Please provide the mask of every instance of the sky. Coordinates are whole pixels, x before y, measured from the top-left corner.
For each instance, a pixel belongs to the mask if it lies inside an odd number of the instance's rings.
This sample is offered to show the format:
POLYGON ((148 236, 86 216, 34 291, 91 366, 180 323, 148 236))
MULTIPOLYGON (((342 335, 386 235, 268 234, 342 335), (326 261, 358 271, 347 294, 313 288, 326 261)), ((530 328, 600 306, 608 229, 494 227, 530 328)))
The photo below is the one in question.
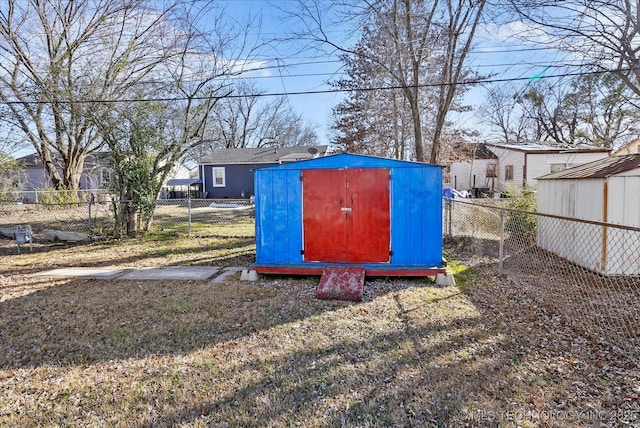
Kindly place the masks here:
MULTIPOLYGON (((345 96, 341 93, 329 93, 332 89, 328 82, 340 78, 342 65, 336 55, 322 54, 314 50, 300 50, 299 43, 288 42, 275 44, 261 52, 260 56, 252 61, 251 68, 260 68, 237 78, 251 80, 266 94, 287 94, 287 100, 292 109, 315 127, 321 144, 328 144, 331 138, 332 110, 345 96)), ((476 44, 469 56, 469 64, 481 74, 490 75, 492 79, 526 78, 540 73, 548 66, 563 60, 542 45, 536 43, 536 32, 517 21, 500 26, 481 30, 476 37, 476 44), (515 40, 513 34, 529 33, 534 41, 526 44, 515 40)), ((267 0, 216 0, 224 8, 226 16, 241 24, 251 18, 261 17, 261 28, 252 28, 250 35, 256 38, 273 39, 285 36, 286 30, 291 28, 293 21, 284 21, 282 13, 267 0)), ((461 126, 480 130, 486 140, 491 141, 490 131, 476 112, 484 101, 487 92, 482 86, 469 90, 464 100, 476 111, 454 118, 461 126)), ((332 35, 339 38, 349 33, 347 28, 332 27, 332 35)), ((279 0, 278 4, 291 5, 295 0, 279 0)))
MULTIPOLYGON (((314 51, 302 50, 297 42, 276 42, 272 48, 266 48, 260 58, 263 62, 259 64, 268 69, 246 74, 247 78, 252 80, 260 89, 269 94, 287 94, 288 102, 292 109, 315 127, 321 144, 328 144, 331 118, 331 109, 343 99, 343 94, 327 92, 333 90, 328 82, 339 77, 341 65, 337 55, 323 55, 314 51)), ((239 22, 244 22, 249 17, 262 16, 262 23, 260 32, 263 39, 275 39, 284 37, 286 32, 283 28, 293 25, 292 21, 284 17, 282 12, 264 0, 222 0, 227 13, 239 22)))
MULTIPOLYGON (((543 35, 517 21, 483 29, 475 36, 476 45, 468 57, 469 65, 481 74, 490 75, 492 79, 522 79, 519 83, 525 83, 529 77, 554 73, 554 64, 567 62, 563 55, 544 46, 543 35), (525 43, 517 39, 513 35, 527 33, 532 41, 525 43)), ((296 52, 296 48, 285 44, 278 44, 278 52, 269 53, 263 58, 269 69, 246 77, 255 77, 255 81, 265 92, 275 94, 285 93, 318 92, 332 90, 327 81, 338 79, 341 72, 341 64, 336 56, 321 56, 315 51, 296 52)), ((331 137, 331 111, 345 96, 341 93, 314 93, 301 95, 289 95, 288 100, 292 108, 306 120, 315 125, 322 144, 327 144, 331 137)), ((246 0, 222 0, 228 13, 240 21, 249 16, 262 15, 262 34, 266 37, 284 36, 284 28, 293 25, 291 21, 283 22, 282 13, 266 1, 246 0)), ((464 101, 473 107, 473 111, 454 118, 460 126, 479 130, 487 141, 492 141, 491 131, 477 114, 486 96, 486 89, 478 86, 468 91, 464 101)), ((339 33, 340 29, 336 27, 335 32, 339 33)))

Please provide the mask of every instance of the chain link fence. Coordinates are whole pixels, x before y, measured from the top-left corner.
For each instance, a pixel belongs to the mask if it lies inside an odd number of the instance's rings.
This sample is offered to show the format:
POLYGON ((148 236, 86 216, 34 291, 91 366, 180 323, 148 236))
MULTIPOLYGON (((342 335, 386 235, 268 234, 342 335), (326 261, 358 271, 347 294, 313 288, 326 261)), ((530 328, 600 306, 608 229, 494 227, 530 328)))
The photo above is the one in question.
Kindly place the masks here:
POLYGON ((461 201, 446 199, 443 212, 444 235, 453 257, 461 257, 476 263, 487 263, 495 267, 499 274, 510 278, 520 294, 553 310, 580 335, 611 346, 627 354, 638 355, 640 343, 640 228, 622 226, 505 208, 496 200, 461 201))
MULTIPOLYGON (((497 200, 460 201, 447 199, 444 204, 443 223, 446 246, 451 255, 471 264, 482 263, 492 265, 497 272, 510 278, 520 294, 555 310, 560 317, 582 335, 614 346, 625 352, 637 353, 640 346, 640 229, 504 208, 497 200)), ((0 202, 0 230, 7 238, 19 225, 30 225, 37 240, 109 237, 114 227, 113 201, 88 201, 83 203, 33 204, 0 202)), ((246 237, 255 235, 255 211, 251 200, 162 199, 157 201, 149 233, 170 236, 213 236, 246 237)))
POLYGON ((40 189, 42 190, 20 191, 6 191, 0 192, 0 203, 37 203, 35 204, 57 203, 62 198, 73 196, 76 199, 81 201, 98 200, 104 200, 108 199, 107 189, 80 189, 72 191, 62 191, 50 189, 40 189))
POLYGON ((225 236, 255 236, 255 210, 252 201, 248 199, 221 199, 217 200, 205 199, 164 199, 157 202, 150 228, 150 233, 171 233, 192 236, 206 236, 210 235, 225 236))
MULTIPOLYGON (((0 201, 0 234, 10 239, 15 228, 30 224, 35 240, 61 240, 74 241, 89 240, 109 236, 113 233, 115 221, 114 214, 114 203, 129 203, 125 201, 90 201, 85 202, 63 203, 41 203, 25 204, 12 201, 0 201)), ((148 233, 181 236, 208 236, 215 235, 238 236, 255 236, 254 206, 249 199, 233 200, 229 199, 217 200, 189 199, 162 199, 156 201, 156 207, 148 233)))

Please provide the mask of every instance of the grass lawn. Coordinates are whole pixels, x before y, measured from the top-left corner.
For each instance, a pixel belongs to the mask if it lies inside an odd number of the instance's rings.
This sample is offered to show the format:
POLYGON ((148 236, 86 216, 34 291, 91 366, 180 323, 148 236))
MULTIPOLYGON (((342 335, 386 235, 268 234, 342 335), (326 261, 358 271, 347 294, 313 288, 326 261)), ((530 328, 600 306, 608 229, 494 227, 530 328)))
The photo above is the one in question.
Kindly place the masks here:
POLYGON ((256 282, 240 282, 236 276, 216 285, 205 281, 134 281, 33 278, 29 274, 64 266, 117 266, 130 267, 180 265, 249 266, 255 254, 254 238, 233 231, 192 238, 109 241, 80 245, 38 245, 18 256, 11 240, 0 241, 0 426, 273 426, 336 427, 443 426, 592 426, 601 421, 608 426, 640 423, 640 375, 635 361, 589 341, 562 325, 552 308, 537 304, 508 279, 498 277, 481 259, 459 259, 453 263, 458 286, 439 287, 425 279, 368 279, 362 303, 316 300, 317 278, 265 277, 256 282))

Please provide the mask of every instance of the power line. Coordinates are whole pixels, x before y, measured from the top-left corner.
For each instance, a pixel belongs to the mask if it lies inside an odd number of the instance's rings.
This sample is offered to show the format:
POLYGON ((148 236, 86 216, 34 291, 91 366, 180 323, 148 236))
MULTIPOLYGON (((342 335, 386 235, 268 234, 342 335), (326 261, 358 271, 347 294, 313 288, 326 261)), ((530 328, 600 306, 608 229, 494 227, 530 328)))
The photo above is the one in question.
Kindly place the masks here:
MULTIPOLYGON (((146 102, 173 102, 189 100, 217 100, 227 98, 239 98, 254 97, 259 98, 281 96, 317 95, 335 93, 349 93, 363 91, 401 90, 409 88, 432 88, 454 86, 472 86, 484 84, 499 83, 522 81, 531 81, 531 77, 516 77, 512 78, 505 78, 477 79, 458 82, 440 83, 434 83, 415 85, 394 85, 371 87, 366 88, 332 89, 304 91, 259 93, 253 94, 232 94, 221 96, 171 97, 137 98, 131 98, 115 100, 106 100, 92 99, 69 101, 65 100, 57 101, 61 104, 79 103, 82 104, 97 104, 101 103, 108 104, 146 102)), ((609 70, 600 70, 596 71, 567 73, 538 76, 535 79, 549 79, 623 72, 627 72, 632 70, 632 68, 609 70)), ((17 101, 0 101, 0 104, 9 105, 18 105, 27 103, 32 104, 48 104, 48 101, 34 101, 29 102, 17 101)))
MULTIPOLYGON (((333 76, 344 75, 344 72, 308 73, 285 74, 279 73, 278 75, 266 76, 241 76, 261 71, 278 70, 300 66, 341 63, 341 60, 330 60, 304 61, 293 63, 279 63, 281 58, 268 58, 270 59, 258 60, 255 62, 268 62, 275 61, 279 64, 273 65, 266 65, 249 68, 220 77, 223 79, 279 79, 288 78, 333 76)), ((532 67, 548 65, 548 61, 539 60, 541 62, 527 62, 503 63, 480 64, 470 65, 471 68, 493 68, 506 67, 525 66, 532 67)), ((159 80, 143 80, 135 83, 136 85, 161 84, 166 82, 159 80)), ((566 63, 556 64, 551 67, 558 68, 577 66, 581 65, 580 63, 572 64, 566 63)), ((200 82, 197 80, 184 80, 185 83, 189 83, 200 82)), ((497 52, 512 52, 517 50, 506 50, 504 51, 494 51, 497 52)))

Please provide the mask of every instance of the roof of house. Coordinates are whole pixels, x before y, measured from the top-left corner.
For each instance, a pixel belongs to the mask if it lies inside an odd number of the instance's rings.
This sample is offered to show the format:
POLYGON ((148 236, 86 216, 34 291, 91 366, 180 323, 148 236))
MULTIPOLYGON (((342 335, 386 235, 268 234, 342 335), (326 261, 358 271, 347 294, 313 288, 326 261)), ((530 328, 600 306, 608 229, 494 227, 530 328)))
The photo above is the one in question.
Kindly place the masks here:
POLYGON ((497 156, 493 152, 488 149, 484 143, 458 143, 453 145, 451 159, 457 161, 482 160, 497 159, 497 156))
POLYGON ((223 148, 217 149, 202 159, 198 164, 274 164, 304 160, 326 155, 328 148, 327 144, 320 146, 301 146, 279 147, 245 148, 235 148, 229 149, 223 148))
POLYGON ((621 147, 619 149, 612 153, 613 156, 624 155, 629 154, 640 153, 640 139, 635 139, 621 147))
POLYGON ((512 144, 484 143, 490 148, 492 147, 529 153, 585 153, 590 152, 595 153, 610 152, 610 149, 579 144, 575 145, 560 144, 544 142, 526 142, 528 143, 512 144))
MULTIPOLYGON (((85 168, 96 166, 105 166, 108 162, 109 153, 105 152, 94 152, 86 157, 85 162, 85 168)), ((38 153, 33 153, 16 159, 19 161, 26 167, 42 167, 43 164, 42 159, 38 153)), ((61 168, 64 164, 61 157, 58 153, 52 152, 52 160, 54 164, 61 168)))
POLYGON ((561 171, 549 174, 538 178, 538 180, 553 179, 575 179, 598 178, 604 178, 625 172, 640 168, 640 154, 631 154, 622 156, 611 156, 561 171))
POLYGON ((201 179, 197 178, 175 178, 167 180, 166 185, 169 186, 189 186, 195 184, 201 184, 203 183, 201 179))

